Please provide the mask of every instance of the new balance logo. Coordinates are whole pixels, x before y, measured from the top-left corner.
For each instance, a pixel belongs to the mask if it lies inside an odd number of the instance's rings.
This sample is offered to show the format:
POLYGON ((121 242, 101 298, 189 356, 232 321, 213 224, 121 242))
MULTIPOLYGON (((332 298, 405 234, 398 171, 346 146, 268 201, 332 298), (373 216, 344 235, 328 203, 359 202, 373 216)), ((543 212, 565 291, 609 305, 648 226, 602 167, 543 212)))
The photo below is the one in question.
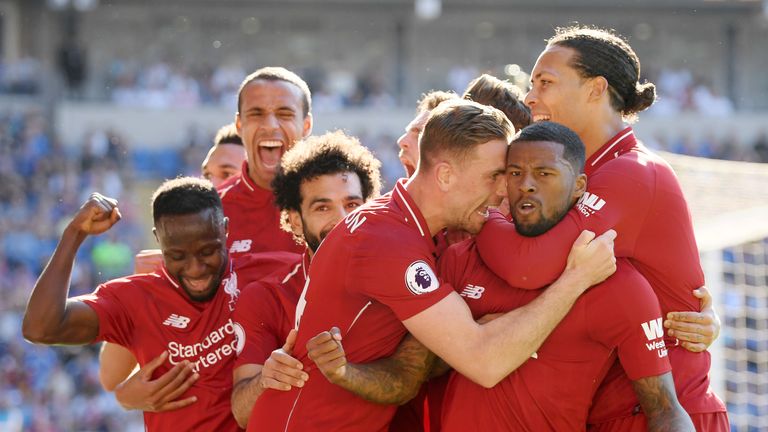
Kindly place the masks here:
POLYGON ((585 192, 579 200, 577 204, 577 207, 581 213, 588 217, 592 215, 596 212, 603 208, 606 203, 603 199, 599 198, 597 195, 585 192))
POLYGON ((662 324, 662 318, 657 318, 657 319, 642 323, 641 325, 646 336, 649 341, 656 339, 662 338, 664 336, 664 332, 662 324))
POLYGON ((230 248, 230 253, 241 253, 250 251, 253 240, 247 239, 245 240, 237 240, 233 242, 230 248))
POLYGON ((467 298, 476 299, 480 299, 485 289, 484 287, 472 285, 473 284, 467 284, 460 294, 462 296, 467 298))
POLYGON ((163 323, 163 325, 171 326, 173 327, 182 329, 187 327, 188 323, 190 322, 190 318, 182 316, 175 314, 171 314, 163 323))

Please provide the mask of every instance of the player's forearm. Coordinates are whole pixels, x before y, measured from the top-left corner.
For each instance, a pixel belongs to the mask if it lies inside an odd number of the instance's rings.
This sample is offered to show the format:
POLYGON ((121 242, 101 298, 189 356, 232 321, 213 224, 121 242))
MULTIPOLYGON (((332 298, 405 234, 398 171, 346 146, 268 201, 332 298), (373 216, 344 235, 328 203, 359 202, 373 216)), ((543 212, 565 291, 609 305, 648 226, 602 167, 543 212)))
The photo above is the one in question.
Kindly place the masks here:
POLYGON ((63 329, 59 328, 64 321, 71 274, 77 251, 87 235, 68 227, 64 232, 60 241, 50 260, 35 285, 30 296, 24 316, 22 328, 23 336, 32 343, 53 344, 67 341, 61 340, 63 329))
POLYGON ((246 427, 252 410, 257 400, 265 390, 260 384, 261 376, 260 372, 252 377, 244 379, 234 385, 231 398, 231 407, 233 415, 241 429, 246 427))
POLYGON ((565 271, 560 278, 532 302, 482 326, 480 336, 474 341, 479 355, 467 359, 466 365, 473 369, 473 376, 468 375, 460 368, 456 367, 460 372, 480 385, 489 388, 494 386, 530 358, 569 311, 581 293, 589 286, 587 282, 571 271, 565 271))
POLYGON ((633 387, 637 396, 648 423, 648 430, 652 432, 665 432, 669 431, 680 432, 696 432, 691 419, 679 403, 676 397, 674 383, 671 372, 660 376, 645 378, 633 381, 633 387))
POLYGON ((137 361, 131 352, 125 348, 119 345, 111 343, 104 343, 101 348, 99 355, 99 380, 103 388, 107 391, 115 391, 119 384, 128 379, 137 368, 137 361))
POLYGON ((483 260, 493 272, 513 286, 524 289, 538 289, 554 282, 566 266, 569 247, 580 233, 580 228, 567 217, 545 234, 535 237, 526 237, 519 234, 512 223, 496 212, 486 223, 476 239, 478 250, 483 260))
POLYGON ((346 370, 343 376, 333 380, 334 384, 338 385, 368 401, 381 404, 404 404, 417 395, 421 386, 428 378, 436 357, 423 345, 414 338, 408 335, 392 356, 378 361, 366 364, 353 364, 349 363, 345 366, 346 370))

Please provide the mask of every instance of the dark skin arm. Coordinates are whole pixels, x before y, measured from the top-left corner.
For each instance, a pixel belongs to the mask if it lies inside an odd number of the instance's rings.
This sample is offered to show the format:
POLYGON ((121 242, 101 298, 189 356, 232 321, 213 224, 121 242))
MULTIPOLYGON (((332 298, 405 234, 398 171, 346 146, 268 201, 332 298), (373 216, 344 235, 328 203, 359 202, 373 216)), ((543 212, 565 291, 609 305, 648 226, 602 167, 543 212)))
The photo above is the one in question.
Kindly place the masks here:
POLYGON ((640 379, 632 382, 634 390, 637 396, 648 423, 648 432, 684 431, 696 432, 691 419, 679 403, 677 399, 672 373, 668 372, 662 375, 640 379))
POLYGON ((81 302, 67 299, 71 275, 76 253, 83 241, 90 235, 98 235, 110 229, 121 218, 116 200, 94 193, 79 210, 65 229, 54 253, 34 287, 25 312, 22 327, 23 336, 30 342, 49 345, 54 344, 65 344, 80 345, 92 342, 98 334, 99 328, 98 316, 92 308, 81 302))
POLYGON ((406 335, 393 355, 367 364, 353 364, 347 362, 341 341, 340 329, 334 327, 330 331, 321 333, 307 342, 308 354, 329 381, 371 402, 383 404, 403 404, 415 397, 421 386, 429 377, 437 357, 410 334, 406 335))

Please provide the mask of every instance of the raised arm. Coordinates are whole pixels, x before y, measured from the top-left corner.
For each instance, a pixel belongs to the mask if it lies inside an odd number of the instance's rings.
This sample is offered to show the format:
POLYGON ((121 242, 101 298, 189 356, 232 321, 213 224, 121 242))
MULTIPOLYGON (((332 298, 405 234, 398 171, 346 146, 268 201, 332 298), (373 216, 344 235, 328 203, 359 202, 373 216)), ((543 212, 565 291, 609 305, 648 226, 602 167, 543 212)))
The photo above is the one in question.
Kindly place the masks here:
POLYGON ((671 371, 662 375, 639 379, 632 382, 633 387, 648 422, 648 432, 696 432, 689 416, 679 403, 676 396, 674 383, 671 371))
POLYGON ((590 286, 602 281, 615 271, 615 259, 613 255, 613 241, 616 232, 609 231, 595 239, 593 233, 586 232, 579 237, 571 249, 565 271, 546 291, 526 306, 511 311, 481 326, 474 321, 466 304, 455 291, 434 305, 403 322, 407 329, 429 349, 459 372, 478 384, 489 388, 495 385, 527 360, 536 351, 546 338, 567 313, 577 298, 590 286))
POLYGON ((71 274, 77 250, 88 235, 97 235, 110 229, 121 218, 116 200, 105 197, 97 193, 93 193, 67 226, 52 257, 34 287, 25 312, 22 327, 23 336, 30 342, 44 344, 84 344, 92 342, 98 334, 99 322, 96 312, 89 306, 81 302, 67 299, 71 274))
POLYGON ((338 328, 334 327, 329 331, 323 332, 308 341, 307 346, 308 355, 327 379, 331 382, 371 402, 382 404, 404 404, 416 396, 423 382, 427 381, 436 358, 428 349, 411 335, 406 335, 392 356, 365 364, 348 363, 342 345, 342 337, 338 328))

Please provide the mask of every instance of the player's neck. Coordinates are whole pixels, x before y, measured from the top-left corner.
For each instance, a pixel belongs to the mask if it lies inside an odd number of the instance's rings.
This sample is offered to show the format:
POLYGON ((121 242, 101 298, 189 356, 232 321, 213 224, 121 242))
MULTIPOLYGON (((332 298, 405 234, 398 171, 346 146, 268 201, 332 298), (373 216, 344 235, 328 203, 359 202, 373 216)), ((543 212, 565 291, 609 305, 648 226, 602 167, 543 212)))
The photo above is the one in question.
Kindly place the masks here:
POLYGON ((612 138, 627 126, 620 114, 610 109, 610 111, 602 114, 593 116, 591 121, 578 133, 585 146, 586 156, 588 158, 602 147, 612 138))
POLYGON ((406 185, 406 188, 412 200, 418 208, 427 225, 430 233, 431 238, 447 226, 444 218, 445 212, 441 204, 440 191, 436 190, 432 185, 419 175, 413 175, 406 185))
POLYGON ((258 176, 253 168, 249 165, 247 174, 251 182, 255 185, 262 189, 269 190, 271 191, 271 186, 269 182, 265 182, 258 176))

